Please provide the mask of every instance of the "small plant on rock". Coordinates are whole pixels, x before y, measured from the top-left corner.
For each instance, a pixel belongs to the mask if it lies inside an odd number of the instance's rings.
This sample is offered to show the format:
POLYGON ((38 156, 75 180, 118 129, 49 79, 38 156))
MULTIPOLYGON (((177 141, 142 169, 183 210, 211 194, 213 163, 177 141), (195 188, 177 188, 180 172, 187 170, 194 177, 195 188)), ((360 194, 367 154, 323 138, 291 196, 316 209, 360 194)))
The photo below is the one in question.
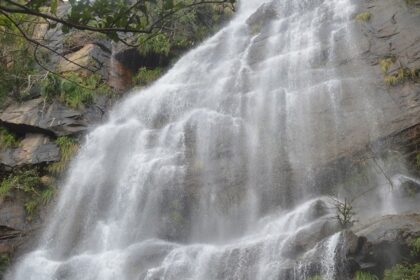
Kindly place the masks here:
POLYGON ((357 15, 356 15, 355 19, 357 20, 355 21, 362 22, 367 22, 371 20, 372 16, 372 14, 368 11, 364 11, 366 12, 362 12, 357 15))
POLYGON ((336 216, 336 218, 339 223, 343 229, 346 229, 351 227, 356 221, 354 218, 355 214, 352 204, 346 199, 344 199, 344 201, 335 200, 336 216))
POLYGON ((13 134, 8 131, 7 129, 0 127, 0 150, 1 150, 9 148, 15 148, 19 145, 19 141, 17 137, 13 134))
POLYGON ((77 142, 72 138, 67 136, 64 136, 57 138, 56 143, 59 147, 60 151, 60 159, 58 162, 51 164, 48 168, 48 169, 51 173, 58 174, 62 173, 66 168, 68 164, 75 154, 79 148, 77 142))
POLYGON ((379 278, 375 275, 368 272, 361 271, 357 271, 355 275, 354 280, 379 280, 379 278))
POLYGON ((393 267, 390 269, 385 270, 384 276, 383 280, 416 280, 420 279, 420 263, 416 263, 418 264, 398 264, 393 267))
POLYGON ((318 275, 315 275, 308 278, 305 279, 307 280, 323 280, 322 276, 318 275))
POLYGON ((142 67, 142 69, 141 67, 135 76, 134 75, 133 82, 134 84, 143 86, 147 85, 156 80, 162 75, 162 70, 161 68, 149 69, 142 67))
POLYGON ((410 242, 411 254, 414 256, 419 256, 420 254, 420 237, 418 237, 414 239, 410 242))
POLYGON ((32 220, 37 211, 41 205, 45 205, 51 200, 55 193, 55 187, 52 185, 43 183, 43 182, 38 171, 34 169, 30 169, 28 170, 21 170, 11 174, 3 180, 0 184, 0 198, 4 199, 12 197, 15 193, 19 192, 25 194, 24 205, 28 220, 32 220))

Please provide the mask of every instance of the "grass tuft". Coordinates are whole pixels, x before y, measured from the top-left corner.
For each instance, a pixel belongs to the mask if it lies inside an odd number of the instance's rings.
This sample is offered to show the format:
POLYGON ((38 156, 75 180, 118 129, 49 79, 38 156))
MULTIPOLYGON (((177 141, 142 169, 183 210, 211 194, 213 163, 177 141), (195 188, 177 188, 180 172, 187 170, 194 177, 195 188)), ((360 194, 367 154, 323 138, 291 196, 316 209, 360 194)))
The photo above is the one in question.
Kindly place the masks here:
POLYGON ((371 20, 372 16, 372 14, 370 12, 366 11, 364 12, 362 12, 356 15, 355 19, 357 20, 355 21, 362 22, 367 22, 371 20))

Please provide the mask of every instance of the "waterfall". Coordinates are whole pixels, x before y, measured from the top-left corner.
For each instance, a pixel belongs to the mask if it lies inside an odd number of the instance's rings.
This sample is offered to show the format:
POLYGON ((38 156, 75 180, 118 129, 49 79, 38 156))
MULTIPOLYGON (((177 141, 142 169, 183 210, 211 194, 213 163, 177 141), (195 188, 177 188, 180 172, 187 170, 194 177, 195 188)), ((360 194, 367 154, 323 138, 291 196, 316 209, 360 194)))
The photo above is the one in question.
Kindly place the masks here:
POLYGON ((313 274, 324 274, 324 279, 344 279, 334 267, 334 248, 340 240, 331 197, 315 184, 317 170, 343 153, 364 144, 380 135, 377 123, 382 119, 380 108, 376 108, 369 88, 373 86, 362 60, 352 60, 360 53, 354 16, 356 9, 351 0, 242 0, 236 15, 228 25, 182 58, 161 78, 148 88, 132 94, 113 109, 107 122, 97 127, 88 135, 80 152, 72 164, 51 215, 36 247, 18 260, 5 279, 23 280, 154 279, 234 280, 305 279, 313 274))

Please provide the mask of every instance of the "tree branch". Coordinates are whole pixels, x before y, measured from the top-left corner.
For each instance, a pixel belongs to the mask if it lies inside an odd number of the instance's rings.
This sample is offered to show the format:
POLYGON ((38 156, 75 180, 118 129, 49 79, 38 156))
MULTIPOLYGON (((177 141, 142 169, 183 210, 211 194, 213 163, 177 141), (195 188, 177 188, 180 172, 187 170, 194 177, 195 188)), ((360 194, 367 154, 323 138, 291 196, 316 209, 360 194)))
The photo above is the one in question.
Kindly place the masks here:
POLYGON ((67 58, 66 57, 55 50, 29 37, 15 21, 6 13, 0 10, 0 13, 7 17, 18 30, 26 40, 37 46, 44 48, 53 53, 61 57, 65 60, 79 67, 89 71, 91 72, 95 72, 93 70, 85 66, 79 64, 67 58))

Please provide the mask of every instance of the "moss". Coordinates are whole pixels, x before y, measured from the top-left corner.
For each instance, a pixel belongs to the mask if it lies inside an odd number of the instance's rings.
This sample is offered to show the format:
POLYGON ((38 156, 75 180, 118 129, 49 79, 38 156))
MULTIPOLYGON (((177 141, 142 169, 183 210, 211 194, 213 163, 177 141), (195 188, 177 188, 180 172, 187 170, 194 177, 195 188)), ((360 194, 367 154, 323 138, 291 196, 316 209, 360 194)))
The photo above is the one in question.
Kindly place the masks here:
POLYGON ((58 138, 57 137, 56 143, 59 147, 60 151, 60 160, 57 162, 52 164, 48 167, 48 171, 55 174, 61 174, 66 168, 68 164, 78 150, 78 145, 76 141, 74 139, 67 136, 63 136, 58 138))
POLYGON ((17 137, 12 133, 5 128, 1 127, 0 128, 0 150, 6 149, 9 148, 15 148, 19 146, 19 141, 17 137))
POLYGON ((419 168, 420 170, 420 151, 418 154, 417 152, 416 158, 416 162, 417 168, 419 168))
POLYGON ((379 280, 379 278, 375 275, 372 274, 368 272, 360 271, 358 271, 355 273, 354 280, 379 280))
POLYGON ((416 263, 418 264, 398 264, 393 267, 390 269, 385 270, 384 276, 383 280, 416 280, 420 279, 420 263, 416 263))
POLYGON ((355 19, 357 20, 355 21, 362 22, 367 22, 371 20, 372 16, 372 14, 370 12, 366 11, 364 12, 362 12, 356 15, 355 19))

